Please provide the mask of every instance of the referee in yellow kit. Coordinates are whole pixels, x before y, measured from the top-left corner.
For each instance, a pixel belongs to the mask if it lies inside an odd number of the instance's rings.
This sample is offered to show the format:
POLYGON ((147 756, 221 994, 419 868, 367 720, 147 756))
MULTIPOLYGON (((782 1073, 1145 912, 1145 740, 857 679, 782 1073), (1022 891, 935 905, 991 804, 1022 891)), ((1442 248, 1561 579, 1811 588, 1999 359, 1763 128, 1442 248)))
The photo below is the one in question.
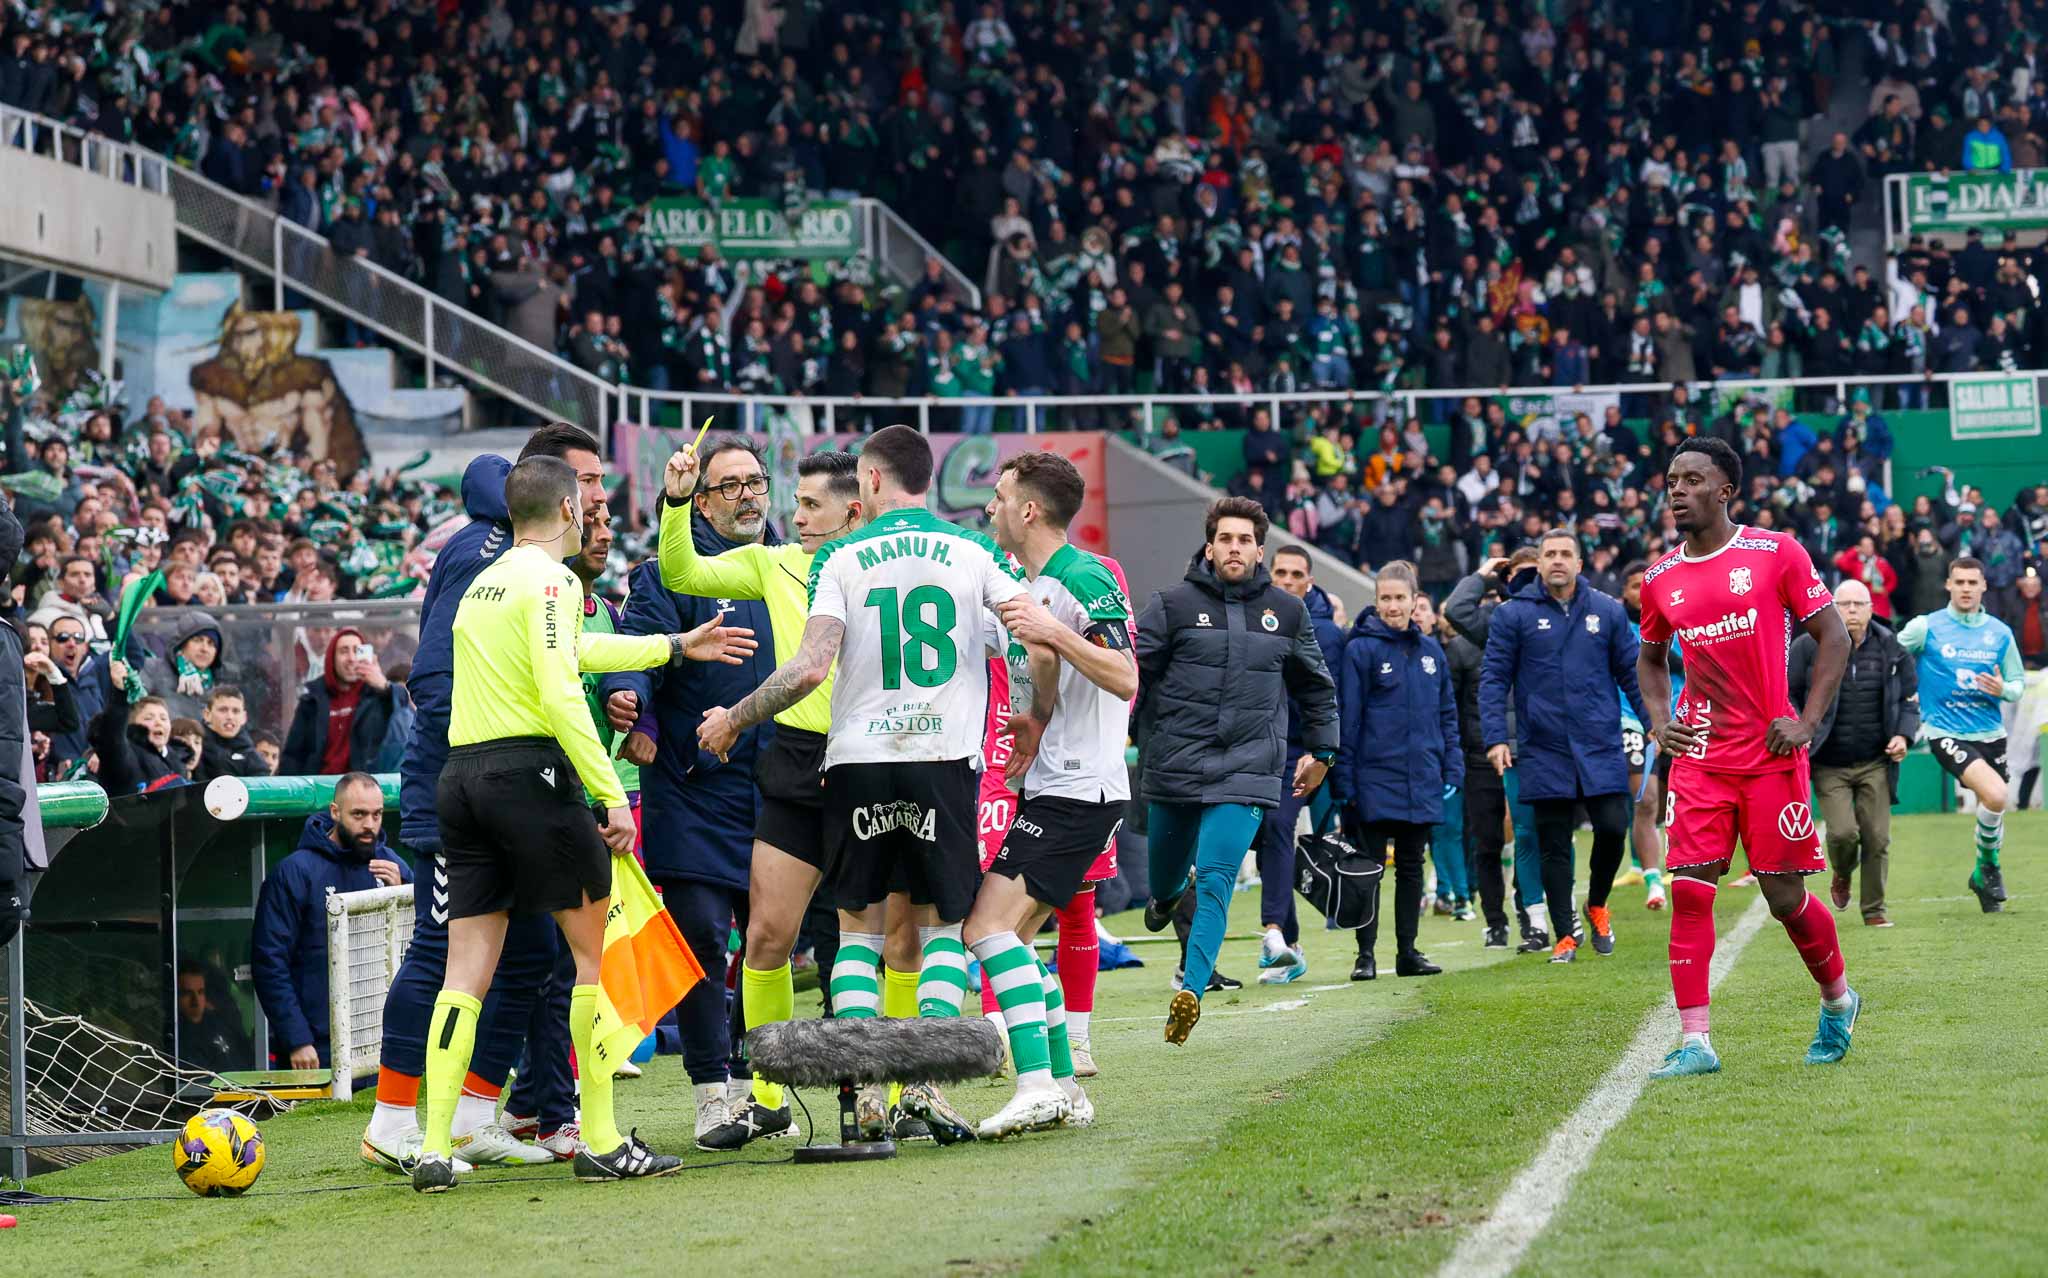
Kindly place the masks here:
POLYGON ((563 561, 579 553, 584 522, 575 472, 559 459, 535 455, 512 468, 504 487, 516 545, 476 578, 460 602, 454 625, 454 673, 448 759, 438 781, 437 807, 449 877, 449 952, 444 986, 434 1005, 426 1057, 427 1126, 412 1185, 420 1192, 443 1192, 454 1184, 450 1124, 472 1052, 481 1000, 489 989, 511 911, 552 913, 577 965, 570 1007, 570 1035, 582 1068, 581 1137, 573 1165, 578 1180, 617 1180, 670 1174, 682 1163, 618 1132, 612 1110, 612 1073, 593 1053, 601 954, 611 881, 610 855, 630 855, 635 837, 631 811, 592 723, 579 673, 648 669, 684 659, 733 660, 753 647, 750 631, 708 625, 686 635, 625 636, 580 635, 582 587, 563 561), (585 787, 605 811, 601 828, 584 800, 585 787))

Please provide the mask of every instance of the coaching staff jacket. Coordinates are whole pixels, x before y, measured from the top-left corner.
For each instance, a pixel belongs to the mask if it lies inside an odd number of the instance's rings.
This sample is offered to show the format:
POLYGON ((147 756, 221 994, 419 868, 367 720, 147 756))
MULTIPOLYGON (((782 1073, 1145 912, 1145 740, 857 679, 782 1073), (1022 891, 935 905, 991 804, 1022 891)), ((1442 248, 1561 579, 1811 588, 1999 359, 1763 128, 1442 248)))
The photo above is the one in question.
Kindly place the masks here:
POLYGON ((372 858, 398 862, 403 882, 412 882, 412 872, 389 849, 381 832, 369 852, 335 842, 335 823, 327 812, 316 812, 306 820, 296 850, 282 860, 263 880, 251 932, 251 976, 271 1032, 271 1050, 282 1063, 297 1046, 313 1043, 323 1064, 329 1063, 329 981, 325 902, 327 894, 362 891, 382 886, 369 872, 368 863, 372 858))
POLYGON ((1337 799, 1350 805, 1365 822, 1393 821, 1434 826, 1443 820, 1445 786, 1463 786, 1465 765, 1460 740, 1457 703, 1448 658, 1439 642, 1412 625, 1398 632, 1372 613, 1355 622, 1339 667, 1341 747, 1332 778, 1337 799))
MULTIPOLYGON (((1877 757, 1881 757, 1883 744, 1895 736, 1902 736, 1910 743, 1917 739, 1921 725, 1917 691, 1918 675, 1916 655, 1905 652, 1892 630, 1873 618, 1861 643, 1853 646, 1845 679, 1874 674, 1882 679, 1881 718, 1877 757)), ((1803 632, 1793 641, 1788 657, 1788 686, 1792 704, 1803 707, 1810 685, 1811 668, 1818 643, 1803 632)), ((1812 740, 1810 753, 1817 756, 1835 729, 1841 699, 1840 692, 1826 710, 1812 740)), ((1900 764, 1886 760, 1891 802, 1897 805, 1900 764)))
POLYGON ((461 482, 461 494, 470 523, 453 534, 436 555, 422 602, 417 646, 407 687, 417 712, 401 767, 400 841, 416 852, 441 847, 434 788, 448 752, 447 736, 453 689, 453 622, 460 601, 477 575, 496 561, 512 544, 509 513, 504 496, 504 482, 512 464, 497 455, 485 455, 469 463, 461 482))
POLYGON ((1198 550, 1182 584, 1152 596, 1139 619, 1136 651, 1140 682, 1141 790, 1144 800, 1160 803, 1278 805, 1282 796, 1289 697, 1299 706, 1304 751, 1334 753, 1338 746, 1336 690, 1304 602, 1273 585, 1263 564, 1238 585, 1223 584, 1198 550))
POLYGON ((1520 742, 1514 758, 1523 802, 1628 793, 1627 763, 1621 745, 1621 718, 1614 691, 1618 685, 1639 722, 1649 723, 1639 692, 1635 666, 1640 646, 1621 603, 1591 586, 1582 574, 1569 604, 1559 604, 1536 578, 1517 589, 1490 616, 1478 695, 1483 739, 1488 746, 1510 742, 1505 711, 1510 683, 1520 742))
MULTIPOLYGON (((1345 632, 1334 622, 1334 605, 1325 591, 1319 586, 1312 586, 1303 598, 1318 645, 1334 680, 1338 677, 1339 666, 1346 639, 1345 632)), ((1305 752, 1301 709, 1290 701, 1287 743, 1290 756, 1305 752)), ((1283 771, 1287 773, 1287 785, 1291 787, 1291 773, 1283 765, 1283 771)))
MULTIPOLYGON (((645 864, 650 879, 690 879, 742 890, 747 889, 758 794, 753 777, 756 760, 776 729, 771 721, 742 732, 725 762, 697 747, 696 730, 707 708, 737 704, 775 671, 774 638, 766 604, 752 600, 721 600, 671 592, 662 585, 658 561, 650 559, 632 571, 622 632, 643 635, 687 632, 727 609, 726 625, 752 629, 759 647, 740 665, 690 662, 685 667, 610 676, 604 691, 631 690, 638 694, 643 712, 636 730, 653 730, 657 746, 656 761, 641 771, 645 864)), ((735 545, 718 534, 706 519, 692 519, 693 542, 699 555, 718 555, 735 545)))

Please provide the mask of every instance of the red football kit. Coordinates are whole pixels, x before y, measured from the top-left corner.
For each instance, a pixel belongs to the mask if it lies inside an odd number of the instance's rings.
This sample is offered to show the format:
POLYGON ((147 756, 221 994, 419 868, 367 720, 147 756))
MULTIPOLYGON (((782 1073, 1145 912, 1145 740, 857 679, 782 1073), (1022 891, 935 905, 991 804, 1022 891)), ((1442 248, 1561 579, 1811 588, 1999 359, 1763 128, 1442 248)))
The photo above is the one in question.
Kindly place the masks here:
POLYGON ((1805 549, 1790 535, 1741 526, 1724 548, 1694 560, 1680 547, 1656 562, 1645 574, 1641 596, 1643 642, 1679 642, 1685 663, 1685 683, 1673 717, 1702 734, 1701 744, 1672 761, 1668 869, 1731 861, 1738 834, 1753 872, 1807 874, 1826 868, 1810 805, 1810 762, 1806 749, 1782 756, 1771 753, 1765 744, 1770 721, 1799 714, 1789 701, 1787 669, 1790 645, 1800 625, 1833 601, 1805 549))

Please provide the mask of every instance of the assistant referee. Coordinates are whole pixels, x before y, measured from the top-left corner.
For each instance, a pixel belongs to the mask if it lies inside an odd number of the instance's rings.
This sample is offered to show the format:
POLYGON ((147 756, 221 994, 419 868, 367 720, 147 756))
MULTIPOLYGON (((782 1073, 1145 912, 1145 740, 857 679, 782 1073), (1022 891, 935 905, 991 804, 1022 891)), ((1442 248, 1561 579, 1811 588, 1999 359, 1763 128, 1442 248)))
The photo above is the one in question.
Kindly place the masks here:
POLYGON ((611 882, 610 854, 629 855, 634 841, 632 814, 587 710, 579 669, 596 671, 646 670, 681 658, 692 637, 580 635, 581 585, 563 561, 580 552, 583 518, 575 471, 559 459, 535 456, 516 464, 504 483, 515 546, 477 577, 460 601, 454 624, 451 750, 438 782, 437 808, 449 878, 449 952, 444 985, 434 1005, 427 1054, 427 1128, 412 1187, 438 1193, 454 1185, 450 1126, 473 1049, 481 1001, 489 989, 511 912, 553 914, 577 966, 570 1006, 570 1033, 582 1070, 581 1136, 573 1171, 580 1180, 614 1180, 670 1174, 682 1164, 618 1133, 612 1112, 612 1072, 593 1051, 603 936, 611 882), (585 786, 605 811, 601 828, 584 800, 585 786))

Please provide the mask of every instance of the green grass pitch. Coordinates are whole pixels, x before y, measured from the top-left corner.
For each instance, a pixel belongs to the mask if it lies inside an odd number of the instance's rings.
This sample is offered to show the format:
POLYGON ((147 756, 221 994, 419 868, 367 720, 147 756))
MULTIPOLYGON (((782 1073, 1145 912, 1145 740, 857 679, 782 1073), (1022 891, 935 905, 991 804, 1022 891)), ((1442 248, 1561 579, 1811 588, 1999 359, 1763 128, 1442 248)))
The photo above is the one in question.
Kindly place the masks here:
MULTIPOLYGON (((563 1169, 478 1173, 449 1195, 426 1199, 356 1160, 369 1103, 308 1105, 264 1125, 270 1162, 256 1190, 241 1200, 198 1200, 177 1184, 168 1148, 142 1150, 32 1182, 42 1192, 146 1199, 24 1208, 0 1243, 15 1273, 219 1272, 311 1275, 643 1273, 944 1274, 1430 1274, 1610 1067, 1668 988, 1663 947, 1669 915, 1647 914, 1637 887, 1616 893, 1618 953, 1561 967, 1480 947, 1480 925, 1427 918, 1422 946, 1449 970, 1438 979, 1349 984, 1350 936, 1311 931, 1306 980, 1211 997, 1188 1047, 1161 1042, 1172 948, 1143 945, 1147 967, 1102 975, 1094 1023, 1096 1127, 953 1149, 913 1146, 884 1164, 794 1168, 788 1140, 744 1151, 740 1167, 694 1152, 680 1177, 626 1186, 578 1186, 563 1169)), ((1800 1064, 1817 1012, 1812 984, 1778 925, 1766 922, 1716 994, 1714 1038, 1726 1066, 1716 1077, 1653 1085, 1603 1144, 1520 1274, 2027 1274, 2048 1265, 2048 1081, 2043 1052, 2048 976, 2038 853, 2048 848, 2048 817, 2027 812, 2007 825, 2008 913, 1987 918, 1966 891, 1971 826, 1958 815, 1897 819, 1890 892, 1895 929, 1876 932, 1838 914, 1851 979, 1867 999, 1850 1057, 1836 1068, 1800 1064)), ((657 1058, 642 1081, 619 1084, 620 1120, 668 1151, 687 1147, 693 1110, 679 1059, 657 1058)), ((948 1093, 973 1118, 998 1108, 1008 1082, 962 1084, 948 1093)), ((1257 974, 1254 943, 1228 943, 1222 968, 1248 982, 1257 974)), ((1722 889, 1723 931, 1754 898, 1753 889, 1722 889)), ((1256 892, 1236 899, 1233 932, 1256 927, 1256 892)), ((825 1135, 833 1099, 806 1097, 825 1135)), ((1143 935, 1133 913, 1111 928, 1143 935)), ((1379 956, 1392 972, 1391 928, 1379 956)))

